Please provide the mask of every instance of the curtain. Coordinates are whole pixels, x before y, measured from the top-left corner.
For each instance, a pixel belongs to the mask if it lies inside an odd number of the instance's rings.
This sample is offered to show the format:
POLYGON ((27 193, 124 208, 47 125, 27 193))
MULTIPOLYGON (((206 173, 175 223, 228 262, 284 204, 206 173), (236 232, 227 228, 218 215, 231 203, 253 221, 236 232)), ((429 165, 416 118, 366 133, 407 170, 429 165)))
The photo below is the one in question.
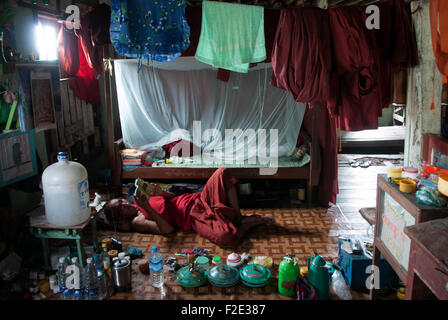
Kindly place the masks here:
POLYGON ((115 73, 120 119, 124 143, 127 148, 138 148, 144 150, 150 150, 180 139, 191 141, 216 161, 251 160, 273 157, 277 151, 279 157, 288 156, 294 151, 305 111, 305 104, 295 102, 288 92, 268 85, 273 70, 270 64, 259 64, 246 74, 232 73, 228 82, 223 82, 216 79, 217 69, 196 60, 192 57, 182 57, 170 63, 152 62, 150 66, 144 65, 138 73, 138 60, 115 60, 115 73), (267 151, 260 150, 262 141, 266 143, 267 151), (231 147, 229 143, 226 149, 226 138, 236 144, 231 147), (277 135, 278 142, 274 141, 277 135))

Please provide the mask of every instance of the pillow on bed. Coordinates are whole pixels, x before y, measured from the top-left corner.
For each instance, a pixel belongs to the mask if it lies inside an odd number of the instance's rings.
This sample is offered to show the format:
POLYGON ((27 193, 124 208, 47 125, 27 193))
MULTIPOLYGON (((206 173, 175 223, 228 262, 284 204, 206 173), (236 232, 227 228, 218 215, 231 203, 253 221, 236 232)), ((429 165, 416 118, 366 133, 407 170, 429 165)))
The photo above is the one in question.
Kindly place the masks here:
POLYGON ((193 156, 194 144, 191 142, 182 139, 177 141, 161 146, 163 147, 161 148, 165 151, 167 159, 171 156, 171 152, 173 152, 173 156, 177 156, 182 157, 182 156, 187 157, 191 157, 193 156), (190 155, 186 154, 182 155, 182 150, 187 150, 187 149, 189 145, 190 151, 190 155), (180 154, 176 154, 178 149, 180 154), (177 146, 174 150, 172 149, 176 146, 177 146))

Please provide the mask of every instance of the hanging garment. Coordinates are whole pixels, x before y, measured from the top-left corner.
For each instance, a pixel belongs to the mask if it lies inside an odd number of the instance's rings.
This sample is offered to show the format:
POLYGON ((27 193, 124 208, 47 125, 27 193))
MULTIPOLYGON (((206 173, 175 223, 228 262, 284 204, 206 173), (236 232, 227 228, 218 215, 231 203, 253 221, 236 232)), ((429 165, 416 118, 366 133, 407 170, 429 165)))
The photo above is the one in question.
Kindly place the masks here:
POLYGON ((99 94, 99 84, 93 70, 90 66, 85 55, 81 44, 81 40, 78 38, 78 45, 79 67, 78 71, 75 77, 70 77, 70 84, 75 96, 93 105, 99 103, 100 99, 99 94))
MULTIPOLYGON (((182 54, 183 57, 190 56, 194 56, 196 52, 199 41, 201 31, 202 11, 202 7, 196 7, 186 6, 186 18, 190 28, 190 45, 182 54)), ((264 30, 265 36, 266 58, 265 62, 271 62, 271 54, 273 46, 280 14, 280 10, 264 10, 264 30)), ((226 69, 218 68, 217 79, 225 82, 229 81, 231 71, 226 69)), ((251 68, 250 64, 249 68, 251 68)))
POLYGON ((383 98, 381 94, 382 81, 378 67, 380 63, 380 52, 376 43, 375 36, 372 30, 368 30, 365 25, 366 15, 362 8, 354 6, 329 9, 330 23, 333 45, 336 71, 339 78, 339 93, 337 106, 331 111, 336 118, 339 130, 352 131, 378 128, 378 119, 381 115, 383 98))
POLYGON ((136 0, 112 0, 111 3, 110 37, 113 45, 119 54, 128 57, 150 59, 161 62, 168 62, 177 59, 189 45, 189 39, 190 29, 185 17, 185 0, 144 1, 136 0))
MULTIPOLYGON (((332 116, 327 108, 323 107, 319 107, 318 118, 318 137, 312 137, 318 139, 321 149, 322 166, 319 180, 319 184, 317 187, 317 200, 322 206, 327 207, 329 202, 336 203, 336 197, 338 193, 338 173, 337 150, 336 119, 332 116)), ((313 114, 314 110, 307 107, 303 121, 303 127, 310 136, 313 131, 313 114)))
POLYGON ((138 61, 129 59, 115 61, 115 73, 120 119, 124 143, 127 148, 137 148, 141 150, 150 150, 181 139, 192 142, 203 150, 215 150, 214 159, 220 162, 250 154, 257 150, 257 138, 248 136, 235 145, 234 151, 230 154, 224 153, 226 129, 233 129, 238 142, 248 130, 266 130, 266 144, 270 149, 271 130, 278 129, 278 157, 290 155, 295 147, 298 134, 300 130, 305 109, 305 104, 295 102, 289 92, 268 85, 273 70, 269 64, 260 64, 245 73, 232 72, 228 83, 216 80, 216 71, 210 65, 202 63, 191 57, 182 57, 170 63, 154 63, 153 68, 143 65, 141 71, 137 73, 138 61), (205 139, 205 130, 216 129, 217 134, 205 139), (200 132, 195 132, 194 121, 200 121, 200 132), (192 140, 196 135, 200 139, 202 133, 203 139, 197 142, 192 140))
POLYGON ((97 6, 92 10, 81 16, 80 23, 80 28, 75 31, 76 35, 81 39, 81 43, 87 62, 94 72, 96 76, 100 75, 102 72, 103 56, 102 46, 110 43, 109 31, 110 17, 110 7, 106 4, 102 4, 97 6))
POLYGON ((263 62, 266 58, 266 54, 264 30, 264 8, 260 6, 244 5, 211 1, 204 1, 202 5, 202 21, 200 38, 195 56, 199 61, 209 64, 215 67, 243 73, 247 73, 249 68, 250 63, 263 62))
POLYGON ((430 20, 432 41, 433 49, 437 65, 439 70, 444 76, 444 82, 447 83, 448 71, 448 2, 439 0, 430 0, 430 20))
POLYGON ((415 34, 412 26, 409 8, 402 0, 389 0, 375 4, 379 7, 380 13, 380 28, 374 30, 377 43, 381 53, 381 61, 379 65, 379 74, 382 79, 381 94, 382 98, 382 107, 386 108, 392 103, 406 104, 405 95, 402 90, 406 91, 406 82, 402 82, 406 74, 406 69, 418 65, 418 53, 416 43, 415 34), (391 97, 391 85, 394 89, 391 97))
POLYGON ((328 14, 327 10, 316 8, 301 8, 299 9, 282 9, 281 11, 272 52, 272 58, 273 74, 271 80, 271 85, 286 90, 291 93, 296 101, 309 103, 313 105, 319 105, 326 106, 330 99, 330 90, 332 63, 332 48, 330 35, 328 14))
POLYGON ((78 41, 77 37, 72 30, 67 30, 65 26, 61 24, 57 42, 58 44, 59 62, 62 69, 64 73, 64 77, 72 77, 76 75, 79 69, 78 41))

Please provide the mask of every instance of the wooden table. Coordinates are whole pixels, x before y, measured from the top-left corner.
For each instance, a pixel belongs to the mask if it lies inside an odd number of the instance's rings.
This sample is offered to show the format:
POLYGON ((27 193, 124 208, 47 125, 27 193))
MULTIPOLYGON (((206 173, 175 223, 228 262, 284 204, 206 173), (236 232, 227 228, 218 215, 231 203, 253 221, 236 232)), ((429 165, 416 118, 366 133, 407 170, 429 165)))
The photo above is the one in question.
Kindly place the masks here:
MULTIPOLYGON (((405 227, 416 225, 429 221, 448 217, 448 207, 438 208, 418 203, 415 193, 409 194, 401 192, 398 186, 389 182, 386 174, 378 174, 377 187, 377 211, 375 224, 374 251, 372 265, 379 267, 381 253, 389 263, 403 283, 407 282, 411 241, 404 231, 405 227)), ((375 299, 377 288, 371 287, 370 294, 371 299, 375 299)))
POLYGON ((93 239, 94 250, 97 251, 99 248, 97 237, 97 228, 96 221, 99 211, 93 208, 92 209, 90 217, 82 223, 77 225, 66 227, 62 227, 53 225, 48 222, 45 217, 45 210, 43 206, 41 206, 34 210, 30 219, 30 232, 36 237, 41 239, 42 243, 45 267, 48 271, 52 269, 50 259, 49 239, 64 239, 75 240, 76 242, 79 260, 80 264, 84 267, 86 257, 83 242, 83 235, 86 228, 90 225, 93 239))
POLYGON ((405 228, 405 232, 411 240, 411 247, 408 274, 407 277, 406 300, 418 300, 423 299, 427 287, 439 300, 448 300, 448 218, 431 221, 405 228))

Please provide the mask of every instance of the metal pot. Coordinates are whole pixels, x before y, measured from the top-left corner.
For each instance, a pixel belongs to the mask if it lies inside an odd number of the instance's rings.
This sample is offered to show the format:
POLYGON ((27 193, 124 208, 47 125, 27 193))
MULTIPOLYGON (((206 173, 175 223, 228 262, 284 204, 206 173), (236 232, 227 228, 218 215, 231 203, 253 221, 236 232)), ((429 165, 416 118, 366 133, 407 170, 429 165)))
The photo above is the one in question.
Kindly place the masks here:
POLYGON ((125 256, 125 255, 122 251, 116 259, 115 257, 112 267, 112 276, 114 284, 115 290, 119 292, 126 291, 130 291, 132 286, 131 283, 132 278, 131 275, 131 263, 130 258, 125 256))

